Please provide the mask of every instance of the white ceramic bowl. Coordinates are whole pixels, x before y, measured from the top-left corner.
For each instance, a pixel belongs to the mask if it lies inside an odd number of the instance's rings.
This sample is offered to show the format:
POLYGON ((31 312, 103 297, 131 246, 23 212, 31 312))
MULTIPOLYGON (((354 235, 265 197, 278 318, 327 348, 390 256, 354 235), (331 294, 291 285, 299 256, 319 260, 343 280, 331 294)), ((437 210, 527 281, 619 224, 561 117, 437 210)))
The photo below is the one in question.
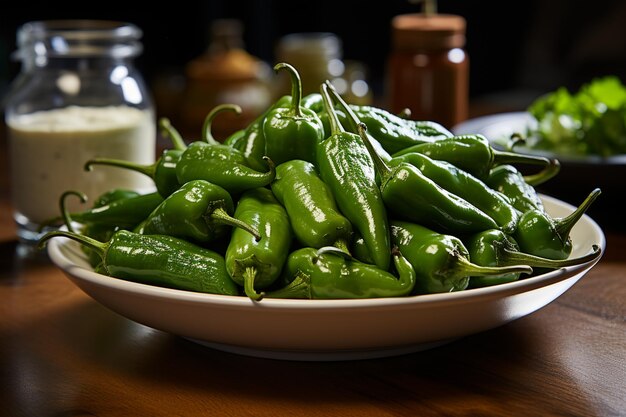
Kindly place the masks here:
MULTIPOLYGON (((163 288, 116 279, 93 272, 76 242, 63 238, 54 238, 47 243, 50 259, 84 292, 108 308, 130 319, 156 329, 172 333, 221 350, 261 357, 298 360, 347 360, 391 356, 427 349, 475 333, 491 329, 534 312, 556 299, 578 281, 598 260, 510 283, 459 292, 408 297, 355 300, 288 300, 270 299, 254 302, 245 297, 212 295, 163 288)), ((602 230, 590 217, 584 216, 571 232, 574 245, 572 256, 580 256, 589 252, 594 244, 605 249, 605 238, 602 230)), ((569 214, 575 207, 553 198, 543 196, 547 211, 557 218, 569 214)))

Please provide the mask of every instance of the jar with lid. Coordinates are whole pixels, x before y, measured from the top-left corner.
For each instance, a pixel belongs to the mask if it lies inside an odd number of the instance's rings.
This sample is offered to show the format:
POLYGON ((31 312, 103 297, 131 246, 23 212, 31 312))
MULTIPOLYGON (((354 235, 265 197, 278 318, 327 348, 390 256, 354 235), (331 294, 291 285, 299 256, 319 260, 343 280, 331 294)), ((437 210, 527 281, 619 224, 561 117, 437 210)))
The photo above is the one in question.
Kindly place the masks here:
MULTIPOLYGON (((99 166, 89 173, 84 170, 85 161, 97 157, 122 159, 144 164, 154 163, 155 157, 156 130, 153 105, 141 75, 133 64, 133 59, 141 53, 141 30, 131 23, 94 20, 53 20, 28 22, 17 30, 18 49, 14 56, 21 61, 21 70, 13 82, 4 103, 4 109, 9 148, 10 185, 14 215, 18 228, 18 238, 27 242, 39 238, 38 228, 41 223, 59 215, 59 197, 67 190, 81 191, 92 199, 105 192, 117 188, 147 191, 153 186, 149 178, 141 174, 118 168, 99 166)), ((69 210, 85 209, 75 201, 68 201, 69 210)))
POLYGON ((406 108, 410 109, 413 119, 436 121, 449 128, 466 119, 468 111, 469 79, 469 57, 464 49, 465 41, 466 22, 464 18, 456 15, 416 13, 395 16, 392 20, 392 51, 388 60, 388 76, 387 85, 390 111, 399 112, 406 108))

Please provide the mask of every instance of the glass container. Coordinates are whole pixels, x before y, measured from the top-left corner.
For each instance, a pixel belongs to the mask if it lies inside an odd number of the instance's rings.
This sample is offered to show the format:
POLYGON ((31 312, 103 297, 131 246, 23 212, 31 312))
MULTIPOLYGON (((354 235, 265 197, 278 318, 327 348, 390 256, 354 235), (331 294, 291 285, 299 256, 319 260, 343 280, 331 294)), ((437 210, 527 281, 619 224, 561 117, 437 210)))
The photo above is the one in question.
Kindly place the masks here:
MULTIPOLYGON (((153 104, 141 75, 132 62, 142 51, 141 30, 132 23, 92 20, 29 21, 17 30, 17 50, 14 55, 21 63, 21 70, 13 82, 4 103, 4 108, 9 148, 10 184, 14 214, 18 227, 18 235, 22 241, 33 241, 40 236, 39 225, 60 214, 59 199, 64 191, 73 190, 84 192, 92 201, 100 194, 115 188, 147 190, 154 185, 147 176, 121 168, 96 166, 88 173, 84 168, 85 161, 97 157, 116 158, 147 164, 154 163, 156 135, 153 104)), ((68 204, 70 210, 86 209, 71 198, 68 204)))

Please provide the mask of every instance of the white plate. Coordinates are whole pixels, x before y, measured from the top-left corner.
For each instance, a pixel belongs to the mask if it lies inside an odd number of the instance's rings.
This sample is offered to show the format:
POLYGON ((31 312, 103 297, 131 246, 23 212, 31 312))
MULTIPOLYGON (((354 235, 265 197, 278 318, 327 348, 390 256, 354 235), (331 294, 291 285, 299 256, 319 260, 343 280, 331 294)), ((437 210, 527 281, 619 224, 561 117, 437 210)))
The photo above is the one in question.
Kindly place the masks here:
MULTIPOLYGON (((553 301, 578 281, 598 260, 510 283, 459 292, 408 297, 356 300, 288 300, 270 299, 254 302, 245 297, 213 295, 161 288, 117 279, 95 273, 89 266, 77 243, 65 238, 54 238, 47 243, 50 259, 83 291, 108 308, 136 322, 184 337, 217 349, 259 357, 296 360, 347 360, 390 356, 423 350, 472 334, 494 328, 532 313, 553 301)), ((580 256, 589 252, 594 243, 605 249, 605 239, 602 229, 589 217, 584 215, 572 231, 574 247, 572 256, 580 256)), ((550 197, 543 196, 546 208, 553 216, 565 216, 573 210, 572 206, 550 197)))
MULTIPOLYGON (((463 122, 453 127, 452 131, 455 135, 470 134, 480 134, 484 136, 496 147, 501 148, 505 146, 512 133, 518 133, 525 135, 529 128, 535 128, 537 123, 535 119, 527 112, 507 112, 474 118, 463 122)), ((557 157, 561 163, 572 164, 601 164, 606 165, 626 163, 626 155, 619 155, 608 157, 604 157, 589 155, 556 154, 545 150, 540 150, 521 146, 516 148, 516 151, 532 154, 542 155, 550 157, 557 157)))

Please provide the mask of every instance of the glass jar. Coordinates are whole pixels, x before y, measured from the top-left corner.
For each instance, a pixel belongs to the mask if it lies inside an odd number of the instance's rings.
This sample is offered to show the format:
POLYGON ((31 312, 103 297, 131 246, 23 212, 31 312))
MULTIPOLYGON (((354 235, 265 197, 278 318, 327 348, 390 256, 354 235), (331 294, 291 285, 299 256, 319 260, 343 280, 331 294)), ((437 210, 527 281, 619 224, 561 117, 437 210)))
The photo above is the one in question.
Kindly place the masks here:
MULTIPOLYGON (((5 117, 8 133, 12 203, 19 236, 23 242, 39 238, 37 230, 41 223, 60 215, 59 198, 67 190, 83 191, 91 200, 105 192, 115 188, 146 190, 154 186, 149 178, 141 174, 114 167, 95 166, 91 172, 85 172, 84 162, 96 157, 122 159, 144 164, 154 163, 156 154, 156 129, 153 105, 140 74, 133 65, 133 59, 141 53, 141 30, 133 24, 111 21, 77 20, 37 21, 24 24, 17 31, 18 51, 14 54, 21 62, 21 71, 13 82, 5 101, 5 117)), ((68 201, 69 210, 85 209, 76 201, 68 201)))
POLYGON ((451 128, 467 118, 469 89, 469 57, 464 49, 466 22, 462 16, 439 14, 407 14, 394 17, 392 21, 392 50, 388 62, 388 78, 387 83, 389 106, 391 111, 398 113, 406 108, 410 109, 413 119, 437 121, 446 127, 451 128))

